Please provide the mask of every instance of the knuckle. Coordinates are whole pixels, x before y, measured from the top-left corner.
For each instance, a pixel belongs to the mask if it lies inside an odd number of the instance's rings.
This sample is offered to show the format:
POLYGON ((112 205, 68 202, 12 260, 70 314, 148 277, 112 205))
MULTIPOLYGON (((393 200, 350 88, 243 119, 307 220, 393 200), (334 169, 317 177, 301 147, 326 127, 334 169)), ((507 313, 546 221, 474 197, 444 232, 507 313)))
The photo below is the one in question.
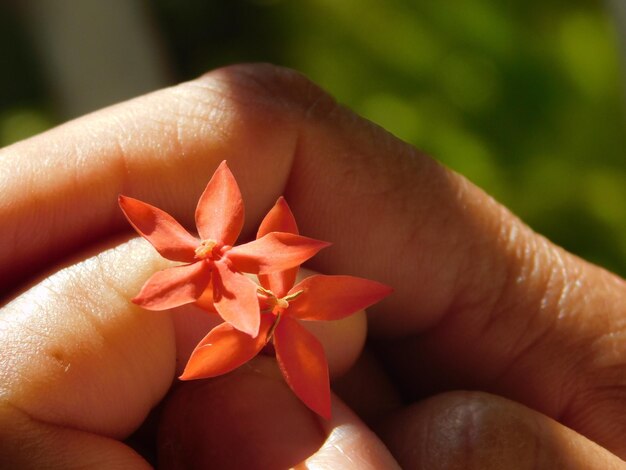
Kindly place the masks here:
POLYGON ((331 96, 299 72, 287 68, 265 63, 256 63, 252 64, 240 64, 219 68, 203 75, 190 84, 195 87, 213 94, 217 92, 227 99, 243 105, 249 109, 260 109, 265 113, 269 112, 275 115, 285 113, 291 117, 296 116, 307 118, 328 114, 336 108, 336 102, 331 96))
POLYGON ((550 460, 549 450, 541 440, 541 430, 536 414, 513 402, 497 396, 477 391, 454 391, 437 395, 411 406, 400 412, 392 422, 390 432, 386 435, 387 443, 402 466, 408 468, 457 468, 474 469, 497 468, 553 468, 546 463, 550 460))

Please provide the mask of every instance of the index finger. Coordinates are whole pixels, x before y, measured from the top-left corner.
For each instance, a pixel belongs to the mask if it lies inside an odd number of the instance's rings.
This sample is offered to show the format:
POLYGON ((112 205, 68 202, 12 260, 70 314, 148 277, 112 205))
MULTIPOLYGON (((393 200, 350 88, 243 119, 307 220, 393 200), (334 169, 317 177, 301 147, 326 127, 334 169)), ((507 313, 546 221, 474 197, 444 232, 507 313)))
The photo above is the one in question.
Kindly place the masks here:
POLYGON ((198 80, 151 94, 77 119, 38 136, 3 149, 0 153, 0 220, 0 296, 38 270, 89 243, 126 227, 115 201, 118 194, 123 193, 149 201, 170 212, 189 227, 192 223, 192 209, 219 161, 227 159, 239 180, 248 208, 248 230, 268 205, 271 198, 281 193, 286 180, 297 134, 287 115, 277 119, 271 129, 266 129, 263 113, 269 97, 249 89, 244 101, 246 82, 243 71, 226 70, 198 80))

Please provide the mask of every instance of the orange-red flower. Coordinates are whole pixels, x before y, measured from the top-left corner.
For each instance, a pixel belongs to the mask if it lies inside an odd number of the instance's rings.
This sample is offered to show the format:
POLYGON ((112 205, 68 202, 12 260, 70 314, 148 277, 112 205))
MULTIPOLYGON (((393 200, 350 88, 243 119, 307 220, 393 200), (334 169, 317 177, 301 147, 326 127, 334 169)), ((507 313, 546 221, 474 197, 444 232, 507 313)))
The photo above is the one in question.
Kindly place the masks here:
MULTIPOLYGON (((256 356, 268 342, 273 341, 276 357, 281 371, 291 389, 308 407, 325 418, 330 419, 330 388, 327 361, 321 343, 301 325, 300 320, 337 320, 350 315, 379 301, 391 293, 391 288, 377 282, 350 276, 335 276, 315 275, 307 278, 294 286, 297 266, 278 272, 260 275, 259 299, 263 310, 258 337, 254 337, 244 334, 226 322, 214 328, 195 348, 181 377, 182 380, 198 379, 219 376, 236 368, 256 356)), ((258 240, 277 230, 297 234, 297 228, 292 214, 284 199, 280 198, 264 220, 257 235, 258 240)))
POLYGON ((226 163, 222 162, 214 174, 200 198, 195 213, 195 218, 199 239, 190 234, 171 216, 158 208, 129 197, 120 195, 119 204, 127 219, 139 234, 150 242, 161 255, 168 259, 185 263, 156 273, 148 280, 133 301, 144 308, 152 310, 165 310, 196 301, 209 288, 215 308, 222 318, 236 329, 254 337, 259 334, 260 314, 256 284, 240 273, 245 272, 263 275, 296 267, 329 244, 291 233, 269 232, 252 242, 237 246, 233 246, 242 229, 244 218, 244 206, 239 188, 226 163))

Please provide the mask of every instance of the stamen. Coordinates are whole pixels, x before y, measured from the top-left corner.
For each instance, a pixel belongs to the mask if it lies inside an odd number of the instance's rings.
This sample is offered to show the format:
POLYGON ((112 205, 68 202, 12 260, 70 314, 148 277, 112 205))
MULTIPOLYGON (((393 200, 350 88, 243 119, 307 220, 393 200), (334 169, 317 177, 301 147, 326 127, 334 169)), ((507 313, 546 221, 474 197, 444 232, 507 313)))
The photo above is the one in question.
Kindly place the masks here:
POLYGON ((275 296, 271 290, 266 289, 261 286, 258 286, 257 289, 258 292, 267 296, 268 297, 275 297, 275 296))
POLYGON ((271 340, 282 315, 278 314, 274 322, 270 328, 266 337, 266 344, 271 340))
POLYGON ((203 259, 209 256, 212 252, 213 248, 217 245, 217 241, 211 239, 207 239, 201 241, 200 245, 195 249, 195 254, 198 259, 203 259))
POLYGON ((272 291, 261 286, 257 286, 257 292, 260 294, 265 295, 271 310, 275 313, 286 310, 289 306, 289 302, 295 299, 302 294, 305 290, 298 291, 292 294, 286 296, 282 298, 278 298, 272 291))
POLYGON ((304 291, 305 290, 301 290, 294 293, 284 297, 284 300, 288 302, 290 302, 294 300, 301 295, 304 291))

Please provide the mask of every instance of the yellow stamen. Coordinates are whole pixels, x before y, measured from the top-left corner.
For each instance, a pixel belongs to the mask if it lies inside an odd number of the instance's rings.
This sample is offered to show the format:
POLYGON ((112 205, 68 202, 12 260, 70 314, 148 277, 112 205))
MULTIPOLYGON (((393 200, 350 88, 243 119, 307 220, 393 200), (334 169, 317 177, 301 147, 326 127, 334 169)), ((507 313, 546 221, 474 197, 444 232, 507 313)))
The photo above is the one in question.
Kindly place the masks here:
POLYGON ((202 259, 208 257, 211 253, 213 249, 217 244, 217 241, 210 239, 205 239, 207 240, 202 240, 200 245, 195 249, 195 254, 197 258, 202 259))
POLYGON ((303 290, 294 293, 286 296, 282 298, 277 298, 275 294, 271 291, 260 286, 257 289, 258 292, 266 296, 271 309, 272 310, 277 307, 282 311, 289 307, 289 303, 295 299, 303 293, 303 290))
POLYGON ((269 290, 262 287, 263 286, 258 286, 257 289, 258 292, 267 296, 268 297, 275 297, 272 291, 269 290))
POLYGON ((274 322, 270 328, 266 337, 266 345, 271 340, 282 315, 278 314, 274 322))
POLYGON ((283 298, 285 301, 290 302, 294 300, 301 295, 304 291, 305 290, 300 290, 283 298))

